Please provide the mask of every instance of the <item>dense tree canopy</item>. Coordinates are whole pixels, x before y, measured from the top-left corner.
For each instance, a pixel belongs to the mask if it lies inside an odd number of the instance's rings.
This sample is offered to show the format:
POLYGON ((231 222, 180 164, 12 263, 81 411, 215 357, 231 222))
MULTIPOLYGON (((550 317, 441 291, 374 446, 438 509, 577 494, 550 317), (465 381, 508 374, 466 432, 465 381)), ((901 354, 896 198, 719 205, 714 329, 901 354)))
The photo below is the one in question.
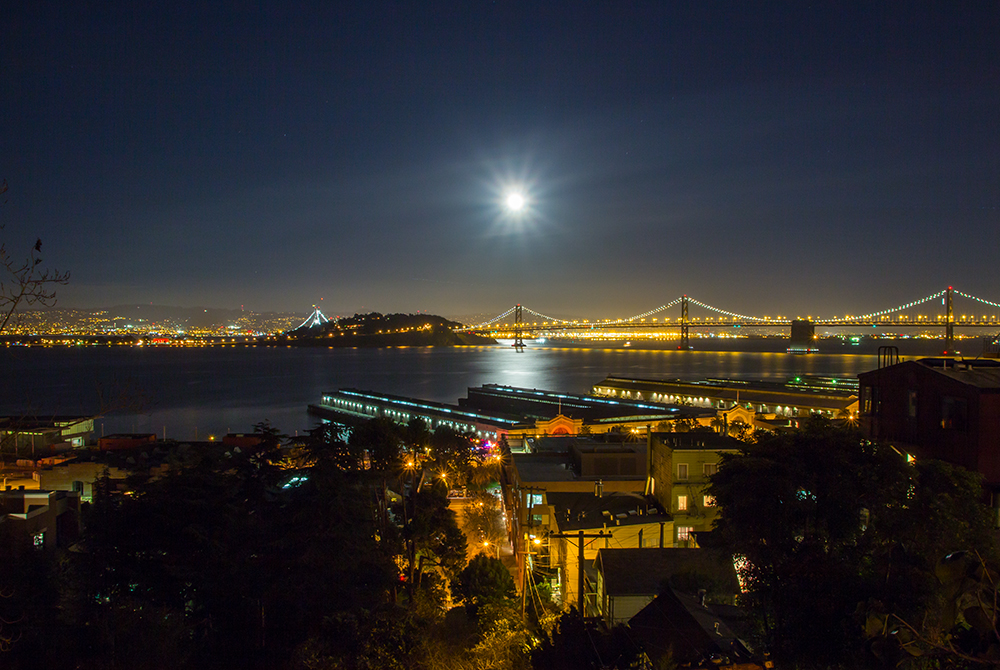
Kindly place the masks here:
POLYGON ((515 597, 516 593, 514 581, 509 571, 499 559, 480 553, 471 559, 463 570, 457 575, 452 585, 452 591, 455 598, 470 605, 478 605, 488 602, 496 602, 515 597))
POLYGON ((914 621, 922 617, 940 594, 941 583, 934 570, 943 557, 954 552, 978 550, 992 557, 995 552, 988 511, 981 503, 981 489, 974 474, 940 462, 918 461, 909 465, 893 448, 870 442, 854 430, 835 428, 823 421, 814 421, 803 431, 770 437, 745 446, 739 454, 726 456, 708 491, 720 504, 716 538, 739 558, 747 591, 745 601, 757 616, 761 640, 780 656, 804 665, 865 658, 863 611, 873 605, 914 621))
POLYGON ((399 575, 393 559, 397 547, 377 529, 370 507, 369 489, 334 469, 314 468, 308 481, 291 488, 282 484, 291 477, 271 464, 265 443, 262 449, 202 457, 159 478, 137 477, 130 481, 128 496, 120 493, 109 479, 99 482, 87 521, 87 553, 80 558, 82 579, 77 608, 89 621, 100 622, 111 632, 126 624, 131 633, 128 639, 106 636, 97 658, 121 658, 124 643, 151 638, 178 649, 190 648, 196 667, 224 662, 251 668, 285 656, 327 616, 389 602, 399 575))

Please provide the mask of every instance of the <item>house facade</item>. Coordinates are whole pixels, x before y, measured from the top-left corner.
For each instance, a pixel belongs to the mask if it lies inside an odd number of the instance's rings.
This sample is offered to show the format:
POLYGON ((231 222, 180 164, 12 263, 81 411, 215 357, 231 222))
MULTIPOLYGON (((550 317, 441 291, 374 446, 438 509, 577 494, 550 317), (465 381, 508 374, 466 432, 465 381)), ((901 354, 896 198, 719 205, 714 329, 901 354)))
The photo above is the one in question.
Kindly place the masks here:
POLYGON ((1000 506, 1000 361, 941 358, 926 358, 889 365, 860 375, 860 427, 871 439, 886 442, 913 458, 933 458, 959 465, 981 474, 986 488, 990 491, 996 509, 1000 506))
POLYGON ((717 471, 723 454, 737 452, 741 446, 740 442, 730 437, 714 433, 696 431, 684 433, 653 433, 650 437, 650 474, 649 491, 670 514, 674 522, 674 534, 671 545, 675 547, 697 547, 697 534, 711 531, 718 511, 714 500, 706 491, 709 484, 709 477, 717 471))

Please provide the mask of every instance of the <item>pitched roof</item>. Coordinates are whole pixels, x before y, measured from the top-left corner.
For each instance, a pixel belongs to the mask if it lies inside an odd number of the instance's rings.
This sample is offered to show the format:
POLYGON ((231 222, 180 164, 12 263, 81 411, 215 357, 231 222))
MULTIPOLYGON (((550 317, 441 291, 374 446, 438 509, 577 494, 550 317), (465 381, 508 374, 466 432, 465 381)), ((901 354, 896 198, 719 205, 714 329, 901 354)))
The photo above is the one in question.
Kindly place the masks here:
POLYGON ((728 656, 730 661, 745 662, 752 660, 751 654, 712 605, 701 605, 697 597, 670 589, 654 599, 627 622, 631 636, 639 642, 648 657, 654 660, 669 654, 677 663, 689 663, 699 667, 712 666, 713 661, 722 662, 722 656, 728 656))

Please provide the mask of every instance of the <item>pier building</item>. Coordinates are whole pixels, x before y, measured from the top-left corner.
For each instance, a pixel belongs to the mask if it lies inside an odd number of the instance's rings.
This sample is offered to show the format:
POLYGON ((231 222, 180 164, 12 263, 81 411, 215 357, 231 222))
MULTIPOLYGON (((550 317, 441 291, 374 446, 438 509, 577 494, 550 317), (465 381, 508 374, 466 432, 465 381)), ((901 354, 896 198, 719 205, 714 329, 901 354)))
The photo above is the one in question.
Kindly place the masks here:
POLYGON ((5 452, 36 454, 54 453, 84 446, 90 439, 94 429, 94 418, 90 416, 53 416, 40 418, 17 416, 0 416, 0 444, 5 452))
POLYGON ((551 435, 597 434, 612 431, 645 431, 647 427, 679 420, 709 420, 716 415, 715 409, 671 405, 664 403, 571 394, 493 384, 468 389, 468 396, 454 405, 355 389, 345 389, 324 393, 320 405, 309 405, 309 411, 317 416, 347 423, 382 417, 401 423, 420 417, 432 429, 445 426, 464 432, 470 432, 481 438, 494 439, 504 435, 511 439, 551 435))
POLYGON ((758 422, 784 418, 793 420, 816 414, 832 419, 857 417, 858 408, 857 379, 799 376, 785 382, 751 381, 728 379, 707 379, 699 381, 685 381, 678 379, 645 379, 610 376, 592 387, 595 396, 645 402, 678 403, 721 411, 742 407, 754 413, 758 422))
POLYGON ((481 438, 495 439, 519 425, 519 418, 512 415, 505 415, 495 412, 482 412, 453 405, 369 391, 348 388, 322 394, 322 403, 307 408, 311 414, 331 420, 351 424, 378 418, 386 418, 404 425, 415 418, 421 419, 432 429, 447 426, 457 431, 472 433, 481 438))

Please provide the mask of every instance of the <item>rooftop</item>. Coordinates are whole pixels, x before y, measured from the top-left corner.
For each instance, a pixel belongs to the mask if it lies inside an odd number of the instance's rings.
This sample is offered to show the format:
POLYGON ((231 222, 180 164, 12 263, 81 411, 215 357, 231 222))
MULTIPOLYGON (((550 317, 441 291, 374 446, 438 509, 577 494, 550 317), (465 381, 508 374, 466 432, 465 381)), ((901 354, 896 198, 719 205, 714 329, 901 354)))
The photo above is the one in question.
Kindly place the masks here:
POLYGON ((710 451, 731 450, 738 450, 745 446, 744 443, 730 436, 711 431, 696 430, 687 432, 675 433, 656 432, 652 435, 659 443, 669 447, 674 450, 706 450, 710 451))
POLYGON ((1000 361, 989 359, 985 360, 980 359, 923 358, 915 362, 920 365, 961 383, 983 389, 995 389, 1000 390, 1000 361))
POLYGON ((633 595, 647 595, 660 593, 672 576, 683 574, 700 574, 712 578, 734 594, 739 593, 739 585, 731 558, 719 551, 701 548, 604 548, 599 550, 597 560, 604 574, 606 592, 612 596, 633 595))
MULTIPOLYGON (((596 479, 596 477, 581 477, 573 466, 573 461, 567 453, 551 453, 535 454, 512 453, 512 459, 520 480, 527 483, 544 482, 563 482, 596 479)), ((644 482, 645 475, 633 478, 644 482)))
POLYGON ((560 414, 593 423, 630 422, 645 420, 658 421, 697 417, 706 415, 705 409, 663 403, 627 400, 587 395, 581 395, 495 384, 489 384, 468 389, 468 398, 459 401, 462 406, 484 410, 497 410, 532 418, 552 418, 560 414))
POLYGON ((610 376, 594 385, 594 389, 619 389, 636 392, 644 396, 673 395, 698 397, 702 396, 725 400, 806 407, 847 407, 857 399, 857 389, 852 385, 843 384, 841 379, 831 380, 829 386, 803 381, 812 378, 795 378, 786 382, 756 381, 725 379, 707 379, 699 381, 689 381, 678 379, 650 379, 610 376))
POLYGON ((670 516, 657 503, 654 498, 634 493, 613 492, 598 496, 593 493, 551 492, 546 494, 546 502, 554 508, 554 512, 560 531, 571 531, 596 528, 606 525, 610 527, 654 523, 671 520, 670 516))
POLYGON ((667 657, 694 667, 718 667, 726 664, 723 657, 728 657, 728 661, 744 664, 752 662, 752 654, 728 625, 742 617, 732 613, 733 608, 702 604, 697 596, 680 592, 674 589, 667 589, 628 621, 629 630, 638 640, 649 657, 655 659, 667 657))
POLYGON ((350 388, 345 388, 337 391, 324 393, 324 404, 328 398, 339 396, 361 402, 369 401, 378 403, 385 406, 394 406, 409 412, 419 412, 423 411, 452 416, 463 419, 484 422, 504 426, 514 426, 520 422, 520 417, 516 415, 498 412, 484 412, 477 409, 400 396, 350 388))

